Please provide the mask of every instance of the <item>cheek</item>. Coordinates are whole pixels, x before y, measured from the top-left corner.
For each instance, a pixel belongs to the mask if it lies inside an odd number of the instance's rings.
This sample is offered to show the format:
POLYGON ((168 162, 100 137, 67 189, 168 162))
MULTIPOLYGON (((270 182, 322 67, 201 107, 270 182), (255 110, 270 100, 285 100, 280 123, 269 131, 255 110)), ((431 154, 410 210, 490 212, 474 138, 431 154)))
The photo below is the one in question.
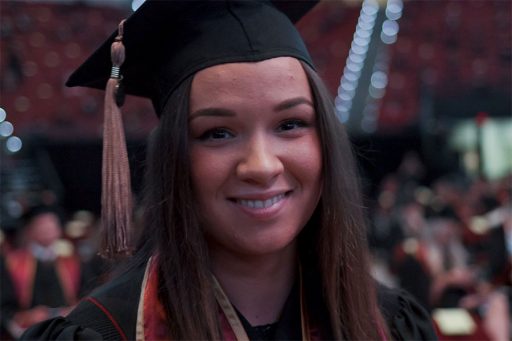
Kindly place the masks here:
POLYGON ((312 136, 306 141, 297 145, 289 155, 294 165, 301 176, 303 178, 308 180, 308 182, 320 184, 322 175, 322 156, 320 144, 318 137, 316 135, 312 136))
POLYGON ((230 171, 230 165, 229 158, 227 158, 220 153, 213 153, 212 151, 199 147, 193 147, 190 154, 191 172, 192 183, 197 196, 200 198, 206 193, 214 190, 224 182, 230 171))

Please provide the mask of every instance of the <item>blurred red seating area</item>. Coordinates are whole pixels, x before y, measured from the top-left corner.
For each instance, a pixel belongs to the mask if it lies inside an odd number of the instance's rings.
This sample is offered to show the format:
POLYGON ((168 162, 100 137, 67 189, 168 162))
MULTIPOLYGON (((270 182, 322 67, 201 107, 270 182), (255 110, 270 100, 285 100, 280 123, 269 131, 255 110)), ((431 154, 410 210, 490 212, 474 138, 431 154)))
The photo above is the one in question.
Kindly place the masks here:
MULTIPOLYGON (((66 88, 62 85, 74 68, 81 63, 128 13, 120 8, 89 6, 79 2, 65 4, 13 1, 1 1, 1 45, 2 55, 0 66, 1 79, 0 100, 18 135, 36 134, 62 138, 98 138, 101 134, 102 92, 79 88, 66 88)), ((424 85, 443 96, 458 95, 476 87, 487 87, 511 93, 511 3, 507 1, 452 1, 406 1, 402 17, 399 21, 400 29, 397 42, 390 46, 389 84, 380 107, 379 128, 407 126, 417 122, 421 91, 424 85)), ((300 22, 299 26, 319 70, 334 95, 336 92, 352 39, 360 10, 359 6, 349 6, 333 1, 327 1, 319 6, 300 22)), ((149 101, 129 97, 123 113, 128 137, 144 137, 156 122, 149 101)))
POLYGON ((490 1, 413 1, 405 2, 403 16, 399 21, 400 29, 397 42, 391 46, 390 82, 384 98, 379 117, 379 127, 412 124, 417 118, 422 86, 428 87, 436 97, 460 96, 476 88, 485 87, 511 93, 511 74, 512 32, 511 25, 512 3, 508 1, 490 1))
MULTIPOLYGON (((14 124, 16 135, 34 135, 50 136, 54 138, 97 138, 101 133, 103 95, 101 91, 78 88, 67 88, 63 86, 70 73, 97 47, 98 43, 111 34, 118 21, 127 15, 122 9, 107 7, 92 7, 81 3, 65 4, 31 3, 16 1, 2 1, 0 5, 2 14, 1 27, 1 45, 2 55, 0 67, 1 78, 0 89, 0 100, 9 120, 14 124)), ((146 135, 156 121, 152 118, 150 102, 144 100, 131 99, 124 112, 127 135, 134 137, 146 135)))

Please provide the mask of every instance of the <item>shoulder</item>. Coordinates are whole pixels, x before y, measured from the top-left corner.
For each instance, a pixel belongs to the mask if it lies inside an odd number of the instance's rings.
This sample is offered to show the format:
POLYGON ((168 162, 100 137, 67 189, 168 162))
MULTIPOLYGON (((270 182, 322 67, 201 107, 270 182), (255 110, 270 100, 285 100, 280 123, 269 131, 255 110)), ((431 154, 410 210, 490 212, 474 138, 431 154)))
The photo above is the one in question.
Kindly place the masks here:
POLYGON ((128 306, 132 306, 137 303, 140 295, 141 286, 144 274, 145 265, 141 265, 141 266, 128 270, 101 286, 94 290, 90 296, 83 301, 95 301, 100 303, 107 308, 113 313, 117 313, 118 310, 122 310, 128 306))
POLYGON ((378 302, 382 313, 387 323, 389 331, 393 339, 402 340, 436 340, 437 338, 429 313, 405 290, 388 288, 383 285, 377 284, 377 292, 378 302))
POLYGON ((109 340, 129 340, 135 338, 135 327, 137 319, 137 312, 142 280, 144 273, 144 266, 127 272, 95 290, 91 295, 83 299, 71 313, 65 318, 61 317, 43 322, 29 329, 23 337, 27 340, 43 340, 65 340, 69 339, 82 340, 88 339, 109 340))

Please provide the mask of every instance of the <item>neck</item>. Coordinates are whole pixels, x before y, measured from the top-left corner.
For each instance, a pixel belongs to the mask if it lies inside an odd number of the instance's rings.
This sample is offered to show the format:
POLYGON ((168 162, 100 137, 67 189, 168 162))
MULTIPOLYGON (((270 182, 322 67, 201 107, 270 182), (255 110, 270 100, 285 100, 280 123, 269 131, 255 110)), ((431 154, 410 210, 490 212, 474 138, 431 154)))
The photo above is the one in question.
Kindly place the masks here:
POLYGON ((296 258, 296 246, 292 245, 284 251, 274 254, 252 257, 242 257, 223 251, 210 250, 212 262, 212 270, 227 296, 236 308, 248 321, 253 326, 262 325, 272 323, 277 321, 295 280, 297 263, 296 258))

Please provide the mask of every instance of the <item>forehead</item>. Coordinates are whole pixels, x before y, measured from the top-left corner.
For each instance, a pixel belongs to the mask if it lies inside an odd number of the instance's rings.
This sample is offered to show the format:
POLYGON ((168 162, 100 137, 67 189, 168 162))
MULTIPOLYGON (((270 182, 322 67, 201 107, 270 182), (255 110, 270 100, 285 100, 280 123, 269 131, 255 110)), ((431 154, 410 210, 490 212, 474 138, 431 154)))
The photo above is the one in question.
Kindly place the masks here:
POLYGON ((238 99, 248 101, 252 100, 259 101, 278 101, 286 97, 293 97, 300 96, 311 99, 311 92, 306 74, 300 62, 294 58, 288 57, 279 57, 258 62, 244 63, 231 63, 218 65, 201 70, 195 76, 192 83, 191 102, 192 107, 205 101, 230 101, 238 99))

